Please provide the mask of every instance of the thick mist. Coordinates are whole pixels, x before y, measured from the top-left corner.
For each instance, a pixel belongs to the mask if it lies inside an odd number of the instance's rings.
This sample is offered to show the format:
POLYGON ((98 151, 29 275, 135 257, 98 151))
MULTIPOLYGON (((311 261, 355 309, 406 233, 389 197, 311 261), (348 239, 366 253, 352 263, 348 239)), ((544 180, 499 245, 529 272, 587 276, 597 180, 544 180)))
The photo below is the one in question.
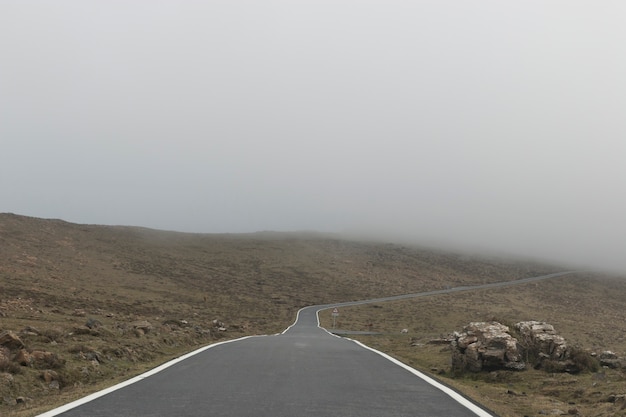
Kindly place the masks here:
POLYGON ((31 1, 4 1, 0 3, 0 211, 85 223, 124 224, 193 232, 249 232, 263 230, 312 230, 367 234, 384 238, 523 255, 610 270, 626 271, 626 192, 626 118, 626 56, 622 53, 626 30, 626 3, 619 1, 434 1, 234 1, 190 2, 31 1))

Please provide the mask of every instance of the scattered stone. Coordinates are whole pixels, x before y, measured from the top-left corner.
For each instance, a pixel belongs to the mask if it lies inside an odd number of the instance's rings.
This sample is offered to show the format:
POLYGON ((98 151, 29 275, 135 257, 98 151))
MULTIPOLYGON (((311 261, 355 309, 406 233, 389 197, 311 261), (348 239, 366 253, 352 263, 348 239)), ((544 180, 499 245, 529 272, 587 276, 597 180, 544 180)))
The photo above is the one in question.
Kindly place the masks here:
POLYGON ((100 333, 98 329, 91 329, 85 326, 80 326, 82 327, 74 327, 72 331, 68 334, 69 336, 78 335, 100 336, 100 333))
POLYGON ((103 362, 104 361, 103 356, 100 352, 93 350, 90 351, 85 353, 84 354, 85 359, 93 362, 94 361, 99 364, 103 362))
POLYGON ((30 326, 28 326, 21 330, 20 335, 23 336, 27 336, 40 335, 41 333, 37 328, 30 326))
POLYGON ((56 354, 48 351, 35 350, 31 352, 32 359, 33 357, 34 362, 43 363, 52 362, 55 358, 56 360, 56 354))
POLYGON ((166 326, 166 328, 171 329, 175 329, 187 327, 190 323, 186 320, 169 319, 162 322, 163 326, 166 326))
POLYGON ((216 319, 211 323, 213 323, 213 327, 218 328, 226 328, 226 324, 216 319))
POLYGON ((139 330, 142 334, 146 334, 150 332, 153 328, 152 324, 149 322, 145 320, 139 320, 141 321, 136 321, 131 323, 131 325, 134 329, 139 330))
POLYGON ((86 315, 86 311, 83 309, 75 309, 72 315, 78 317, 85 317, 86 315))
POLYGON ((624 394, 612 394, 608 396, 607 402, 614 403, 625 403, 626 401, 626 395, 624 394))
POLYGON ((60 384, 58 380, 54 380, 49 383, 48 386, 50 389, 59 390, 60 388, 60 384))
POLYGON ((60 359, 55 353, 47 351, 37 350, 30 352, 24 349, 22 349, 17 352, 13 360, 23 366, 27 366, 36 365, 41 366, 45 365, 50 366, 55 366, 64 364, 65 361, 60 359))
POLYGON ((59 377, 58 373, 52 370, 44 370, 40 376, 45 382, 46 384, 50 384, 51 382, 56 381, 60 378, 59 377))
POLYGON ((95 329, 103 325, 102 324, 100 321, 99 321, 93 318, 89 318, 85 324, 85 326, 89 328, 90 329, 95 329))
POLYGON ((9 330, 5 330, 0 333, 0 346, 4 346, 12 350, 21 349, 25 347, 25 346, 21 339, 13 332, 9 330))
POLYGON ((597 356, 601 366, 604 366, 613 369, 621 368, 621 362, 618 356, 614 352, 610 351, 604 351, 597 356))
POLYGON ((23 366, 28 366, 32 364, 33 360, 32 355, 24 349, 20 349, 15 356, 14 361, 23 366))

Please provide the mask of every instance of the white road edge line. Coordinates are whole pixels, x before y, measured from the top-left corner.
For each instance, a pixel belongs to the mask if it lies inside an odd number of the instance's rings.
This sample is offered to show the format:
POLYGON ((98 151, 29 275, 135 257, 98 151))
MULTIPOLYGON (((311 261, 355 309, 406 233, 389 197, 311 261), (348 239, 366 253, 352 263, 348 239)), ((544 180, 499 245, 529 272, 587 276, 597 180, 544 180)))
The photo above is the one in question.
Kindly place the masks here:
MULTIPOLYGON (((309 307, 303 307, 297 311, 296 317, 294 322, 283 331, 279 334, 282 335, 284 334, 288 331, 294 326, 295 326, 299 319, 300 311, 309 307)), ((318 318, 318 327, 319 325, 319 316, 318 318)))
POLYGON ((417 370, 390 356, 384 353, 370 347, 356 340, 351 339, 347 339, 366 349, 376 353, 397 365, 403 368, 440 390, 465 407, 480 417, 493 417, 493 415, 466 398, 454 390, 442 384, 417 370))
MULTIPOLYGON (((485 410, 456 391, 448 387, 406 364, 382 352, 368 346, 356 340, 344 337, 342 338, 350 341, 364 348, 377 354, 390 361, 396 365, 401 367, 438 389, 480 417, 494 417, 493 414, 485 410)), ((329 308, 323 308, 316 311, 318 327, 335 337, 340 338, 342 337, 332 333, 325 328, 320 326, 319 316, 319 312, 329 308)))
POLYGON ((38 417, 53 417, 103 396, 149 377, 190 357, 217 346, 256 337, 262 337, 265 335, 254 335, 252 336, 246 336, 241 338, 219 342, 202 347, 196 350, 169 361, 144 373, 105 389, 94 393, 54 409, 35 416, 38 417))

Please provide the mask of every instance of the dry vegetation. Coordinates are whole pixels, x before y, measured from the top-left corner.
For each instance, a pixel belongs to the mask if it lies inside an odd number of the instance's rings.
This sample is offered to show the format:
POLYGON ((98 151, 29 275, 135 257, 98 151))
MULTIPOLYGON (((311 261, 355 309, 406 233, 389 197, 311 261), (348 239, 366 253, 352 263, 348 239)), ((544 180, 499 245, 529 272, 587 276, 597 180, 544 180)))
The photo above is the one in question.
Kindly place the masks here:
MULTIPOLYGON (((561 413, 584 416, 626 416, 626 374, 624 369, 603 368, 596 372, 583 372, 578 374, 552 373, 541 370, 483 372, 476 374, 455 375, 450 368, 451 352, 448 345, 432 343, 454 331, 459 331, 470 321, 498 321, 512 327, 513 323, 525 320, 548 321, 571 344, 590 352, 612 351, 626 358, 626 279, 579 273, 549 280, 505 288, 467 292, 379 304, 366 305, 342 309, 337 326, 343 329, 379 331, 381 335, 353 336, 368 345, 386 352, 412 366, 434 375, 445 383, 458 388, 503 417, 548 415, 561 413), (406 335, 400 333, 403 328, 410 330, 406 335)), ((320 318, 323 326, 331 327, 330 313, 322 312, 320 318)))
MULTIPOLYGON (((243 235, 210 235, 164 232, 138 228, 80 225, 0 213, 0 331, 12 331, 23 340, 25 353, 47 352, 47 356, 22 365, 0 358, 0 416, 24 416, 34 415, 131 376, 198 347, 225 338, 279 332, 292 323, 297 309, 306 305, 364 299, 466 285, 508 280, 552 272, 559 269, 533 263, 471 257, 391 244, 355 242, 330 235, 262 233, 243 235)), ((619 404, 606 402, 604 386, 614 387, 618 395, 621 373, 605 371, 591 375, 550 375, 534 371, 516 374, 503 373, 448 379, 448 353, 429 344, 410 346, 460 328, 469 321, 498 317, 504 320, 543 319, 551 322, 566 338, 591 349, 611 349, 623 354, 624 309, 621 300, 625 288, 621 281, 579 276, 511 288, 458 294, 344 309, 340 318, 342 325, 359 331, 370 322, 385 334, 365 339, 366 343, 393 353, 406 362, 438 375, 504 415, 536 415, 540 401, 574 402, 579 410, 593 401, 614 412, 619 404), (399 335, 400 328, 410 328, 409 335, 399 335)), ((14 349, 5 356, 13 357, 19 349, 14 349)))

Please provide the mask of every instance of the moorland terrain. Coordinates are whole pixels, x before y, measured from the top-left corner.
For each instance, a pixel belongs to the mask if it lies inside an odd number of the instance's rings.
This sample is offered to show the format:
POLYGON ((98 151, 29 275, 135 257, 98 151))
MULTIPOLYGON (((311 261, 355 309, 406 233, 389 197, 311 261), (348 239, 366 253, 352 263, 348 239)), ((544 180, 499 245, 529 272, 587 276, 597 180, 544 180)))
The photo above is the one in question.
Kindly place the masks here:
MULTIPOLYGON (((121 226, 82 225, 0 213, 0 333, 5 339, 0 351, 0 416, 31 416, 113 384, 201 346, 223 340, 253 334, 268 334, 280 332, 293 322, 297 310, 303 306, 373 298, 542 275, 567 268, 524 260, 471 256, 398 244, 354 241, 335 235, 309 233, 189 234, 121 226)), ((531 319, 550 321, 569 342, 590 350, 611 350, 626 357, 625 279, 587 272, 513 287, 452 294, 342 309, 339 325, 352 330, 375 329, 379 334, 360 339, 452 385, 503 416, 547 414, 560 411, 580 415, 625 415, 626 379, 621 369, 600 369, 578 375, 548 373, 542 370, 510 371, 458 375, 449 370, 450 355, 444 347, 427 343, 461 328, 470 321, 498 320, 507 323, 531 319)), ((330 326, 329 315, 322 314, 322 325, 330 326)))

